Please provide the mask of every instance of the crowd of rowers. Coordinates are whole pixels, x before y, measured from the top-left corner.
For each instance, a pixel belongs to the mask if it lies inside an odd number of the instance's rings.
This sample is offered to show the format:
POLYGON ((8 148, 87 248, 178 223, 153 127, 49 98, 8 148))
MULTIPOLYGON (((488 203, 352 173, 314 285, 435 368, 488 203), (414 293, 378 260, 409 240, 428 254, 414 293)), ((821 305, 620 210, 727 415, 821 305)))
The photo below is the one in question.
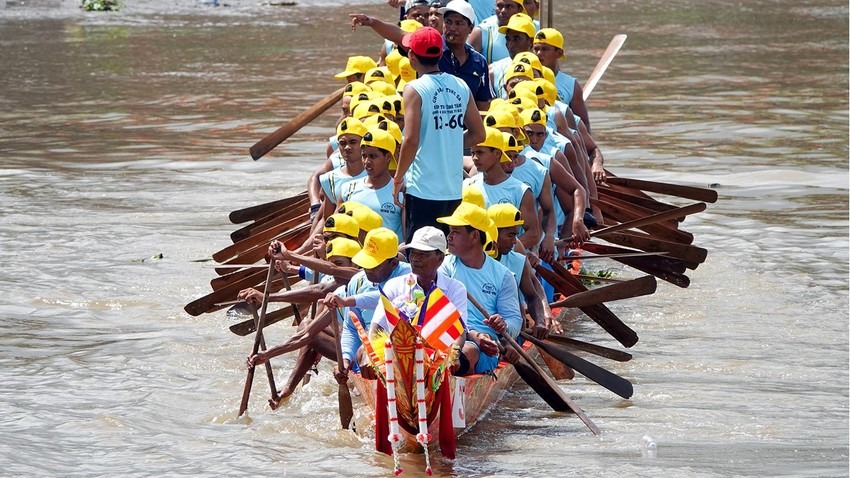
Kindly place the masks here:
MULTIPOLYGON (((279 395, 284 399, 322 356, 337 360, 331 320, 342 323, 342 381, 352 369, 366 378, 374 377, 352 314, 371 335, 386 327, 378 289, 411 318, 431 288, 438 287, 460 312, 466 330, 453 345, 457 358, 451 371, 458 375, 492 372, 501 358, 516 359, 499 344, 500 333, 516 338, 524 328, 540 338, 561 329, 548 306, 553 288, 538 278, 533 268, 567 255, 564 244, 580 245, 601 219, 600 211, 589 206, 597 182, 603 181, 602 156, 591 136, 587 111, 577 79, 560 71, 559 60, 564 58, 563 34, 552 28, 540 28, 534 18, 537 0, 480 0, 476 2, 407 0, 405 18, 395 24, 361 14, 350 14, 352 28, 366 25, 385 39, 379 63, 368 57, 354 55, 336 77, 347 81, 336 133, 329 143, 327 160, 308 180, 312 226, 310 238, 297 248, 273 241, 268 249, 279 270, 309 280, 311 285, 270 295, 269 301, 319 304, 315 318, 302 321, 297 332, 284 343, 247 358, 252 366, 284 353, 300 349, 297 365, 279 395), (488 313, 467 305, 467 294, 488 313)), ((238 298, 259 304, 264 294, 254 288, 241 291, 238 298)))

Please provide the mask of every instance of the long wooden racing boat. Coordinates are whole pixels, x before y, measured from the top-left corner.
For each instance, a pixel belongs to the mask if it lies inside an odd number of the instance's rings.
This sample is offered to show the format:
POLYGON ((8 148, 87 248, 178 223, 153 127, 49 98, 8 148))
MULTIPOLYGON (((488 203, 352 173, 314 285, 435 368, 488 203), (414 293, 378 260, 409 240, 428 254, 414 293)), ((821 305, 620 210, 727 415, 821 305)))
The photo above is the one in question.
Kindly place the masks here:
MULTIPOLYGON (((372 416, 375 427, 375 442, 376 450, 396 457, 396 472, 400 472, 397 456, 400 452, 424 450, 426 457, 426 472, 430 472, 430 445, 438 444, 443 457, 455 459, 455 437, 468 430, 490 410, 519 377, 514 367, 503 360, 492 374, 476 374, 464 377, 452 376, 447 369, 443 355, 423 348, 421 337, 415 328, 407 322, 401 320, 390 336, 391 360, 386 352, 376 369, 380 377, 376 380, 365 379, 359 374, 352 374, 351 381, 362 396, 366 412, 372 416), (417 349, 421 350, 422 370, 417 376, 417 349), (424 408, 420 410, 419 400, 424 400, 424 408), (423 386, 421 391, 416 391, 420 382, 423 386), (423 416, 426 421, 420 426, 423 416)), ((527 343, 526 350, 534 350, 527 343)))

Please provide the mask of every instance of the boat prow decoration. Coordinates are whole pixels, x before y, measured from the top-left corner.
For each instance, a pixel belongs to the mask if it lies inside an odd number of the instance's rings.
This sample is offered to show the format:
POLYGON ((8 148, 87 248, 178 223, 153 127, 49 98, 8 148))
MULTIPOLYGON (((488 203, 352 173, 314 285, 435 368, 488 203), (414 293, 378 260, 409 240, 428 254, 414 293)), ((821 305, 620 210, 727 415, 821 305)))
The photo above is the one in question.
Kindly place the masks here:
MULTIPOLYGON (((455 437, 467 430, 479 420, 518 379, 515 369, 506 362, 501 362, 493 374, 479 374, 462 377, 451 376, 446 355, 427 349, 423 356, 425 413, 427 421, 428 444, 439 443, 442 455, 452 460, 455 456, 455 437)), ((420 434, 417 396, 416 349, 421 337, 415 327, 404 321, 400 321, 390 336, 393 369, 392 373, 394 394, 389 393, 382 380, 368 380, 357 374, 352 374, 352 382, 364 399, 364 406, 374 414, 376 450, 393 455, 393 447, 390 442, 392 413, 388 408, 394 402, 388 401, 388 395, 395 399, 398 430, 401 436, 397 451, 421 451, 422 447, 416 437, 420 434)), ((384 376, 389 377, 383 364, 384 376)))

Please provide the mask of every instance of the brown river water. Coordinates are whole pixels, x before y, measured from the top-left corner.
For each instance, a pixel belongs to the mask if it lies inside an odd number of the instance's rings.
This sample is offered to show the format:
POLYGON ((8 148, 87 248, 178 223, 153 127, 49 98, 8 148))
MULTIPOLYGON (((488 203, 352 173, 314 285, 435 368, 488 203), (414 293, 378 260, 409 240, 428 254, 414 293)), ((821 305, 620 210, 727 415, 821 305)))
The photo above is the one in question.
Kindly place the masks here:
MULTIPOLYGON (((298 0, 299 6, 274 7, 247 0, 225 0, 217 8, 188 1, 133 0, 119 13, 83 13, 72 0, 0 0, 0 384, 0 476, 65 476, 390 475, 391 459, 375 454, 370 435, 338 430, 335 387, 328 363, 277 412, 265 406, 266 386, 258 373, 248 418, 236 419, 252 339, 232 336, 224 312, 191 317, 181 307, 207 292, 215 272, 200 261, 229 243, 229 211, 296 193, 321 159, 335 117, 324 115, 259 162, 249 159, 247 147, 340 85, 333 77, 350 54, 376 54, 379 42, 371 32, 350 30, 345 13, 356 10, 393 17, 381 1, 298 0)), ((588 102, 595 133, 610 168, 621 176, 716 187, 721 200, 683 224, 710 253, 684 290, 661 281, 656 294, 609 306, 641 336, 628 364, 587 357, 634 382, 635 397, 625 401, 580 377, 560 384, 604 432, 597 439, 575 417, 555 414, 527 386, 518 383, 480 424, 460 439, 458 460, 436 462, 437 474, 467 476, 848 476, 848 5, 827 0, 771 1, 556 1, 555 26, 566 32, 568 56, 563 69, 586 79, 612 36, 624 32, 630 37, 588 102)), ((617 346, 594 323, 583 319, 569 326, 577 338, 617 346)), ((269 342, 283 341, 293 328, 277 324, 268 330, 269 342)), ((421 456, 404 457, 405 475, 421 474, 421 456)), ((289 355, 274 363, 281 381, 294 361, 289 355)), ((638 275, 608 263, 621 278, 638 275)))

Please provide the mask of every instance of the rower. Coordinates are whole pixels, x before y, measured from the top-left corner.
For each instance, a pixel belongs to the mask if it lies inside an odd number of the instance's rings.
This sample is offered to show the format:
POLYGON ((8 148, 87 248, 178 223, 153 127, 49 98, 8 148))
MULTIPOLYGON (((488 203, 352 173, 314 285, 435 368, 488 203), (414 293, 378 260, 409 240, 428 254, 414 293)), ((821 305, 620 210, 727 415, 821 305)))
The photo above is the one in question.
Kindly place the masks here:
POLYGON ((487 209, 487 213, 498 232, 495 242, 495 259, 508 268, 513 274, 534 324, 532 332, 537 338, 545 339, 552 329, 560 331, 560 325, 556 321, 549 307, 543 287, 536 275, 527 257, 513 250, 517 240, 517 233, 524 222, 520 211, 510 204, 496 204, 487 209))
POLYGON ((344 370, 359 370, 364 378, 374 379, 375 377, 371 367, 365 366, 368 362, 368 356, 362 352, 362 343, 355 325, 350 316, 349 311, 355 314, 365 330, 369 329, 375 309, 361 306, 353 297, 363 293, 376 290, 390 279, 408 274, 411 270, 409 264, 398 261, 398 238, 391 230, 382 227, 371 231, 367 234, 363 249, 351 259, 355 264, 362 267, 363 271, 352 277, 344 291, 337 291, 327 295, 322 303, 330 309, 336 311, 337 318, 343 321, 341 339, 344 370))
MULTIPOLYGON (((332 169, 320 175, 315 180, 319 186, 318 203, 319 207, 317 209, 311 198, 311 215, 315 208, 318 212, 313 221, 313 230, 317 229, 323 220, 332 214, 340 203, 339 194, 347 183, 353 180, 365 177, 367 173, 364 168, 360 148, 360 143, 366 131, 365 126, 357 118, 346 118, 340 122, 337 128, 337 136, 340 146, 340 155, 345 164, 340 168, 332 169)), ((311 182, 308 189, 315 194, 316 184, 311 182)))
POLYGON ((519 333, 523 322, 519 307, 517 286, 512 274, 506 267, 487 255, 483 249, 486 239, 486 232, 494 227, 484 209, 470 203, 461 203, 451 216, 439 218, 439 221, 451 227, 447 238, 448 248, 452 255, 446 257, 439 271, 463 283, 467 288, 468 293, 493 315, 485 317, 475 308, 468 310, 467 339, 462 350, 464 357, 461 361, 461 370, 457 373, 488 373, 495 369, 499 362, 498 334, 506 333, 515 338, 519 333))
POLYGON ((584 213, 587 202, 586 193, 573 175, 563 166, 568 163, 560 151, 556 151, 555 156, 541 150, 548 132, 546 126, 546 114, 534 107, 523 111, 520 115, 523 122, 523 133, 528 138, 529 144, 519 153, 541 164, 549 170, 551 180, 555 188, 554 192, 561 207, 555 209, 556 215, 556 222, 559 228, 560 237, 574 237, 578 244, 589 240, 589 235, 584 220, 584 213))
POLYGON ((383 226, 395 232, 398 237, 402 237, 403 233, 402 209, 395 204, 402 201, 401 193, 393 198, 393 190, 392 177, 390 173, 390 163, 394 162, 394 153, 397 147, 396 141, 389 132, 374 127, 365 134, 361 143, 361 148, 364 166, 367 173, 366 177, 350 182, 341 194, 341 200, 347 202, 352 201, 362 204, 381 217, 383 226))
POLYGON ((512 161, 503 151, 505 147, 502 132, 495 128, 485 127, 486 136, 484 141, 472 148, 472 161, 478 171, 476 175, 464 180, 464 185, 477 187, 482 190, 485 200, 485 207, 489 207, 494 204, 505 203, 512 204, 524 213, 524 217, 529 218, 521 240, 526 249, 536 249, 542 236, 533 195, 528 185, 506 173, 500 163, 512 161))
POLYGON ((535 161, 529 160, 519 153, 525 148, 512 134, 507 132, 502 132, 505 149, 504 153, 510 158, 510 162, 500 164, 505 172, 515 179, 520 181, 529 187, 534 198, 535 209, 542 228, 543 236, 539 246, 538 255, 545 261, 551 261, 554 257, 554 244, 556 232, 556 217, 553 200, 553 189, 548 170, 541 164, 535 161))
MULTIPOLYGON (((469 44, 477 51, 483 54, 488 64, 492 64, 510 56, 505 35, 501 28, 507 25, 513 16, 520 13, 525 14, 522 0, 495 0, 495 14, 483 20, 479 24, 472 32, 469 39, 469 44)), ((540 25, 536 25, 530 34, 531 38, 540 25)))
POLYGON ((496 89, 496 96, 506 98, 507 94, 503 88, 506 74, 516 55, 522 52, 530 52, 533 45, 533 40, 535 33, 535 26, 531 17, 523 13, 517 13, 511 17, 507 24, 499 27, 498 31, 504 35, 508 54, 498 60, 490 63, 490 70, 491 82, 496 89))
POLYGON ((590 132, 590 125, 588 111, 584 101, 582 89, 577 79, 561 71, 559 61, 565 59, 563 35, 557 30, 553 28, 545 28, 540 30, 535 34, 532 48, 543 66, 550 68, 555 74, 555 85, 558 91, 558 99, 564 103, 568 104, 575 114, 580 117, 590 132))
POLYGON ((354 81, 363 81, 365 73, 372 68, 377 66, 376 62, 367 56, 352 56, 348 58, 345 69, 341 72, 334 75, 335 78, 339 79, 343 79, 350 83, 354 81))

